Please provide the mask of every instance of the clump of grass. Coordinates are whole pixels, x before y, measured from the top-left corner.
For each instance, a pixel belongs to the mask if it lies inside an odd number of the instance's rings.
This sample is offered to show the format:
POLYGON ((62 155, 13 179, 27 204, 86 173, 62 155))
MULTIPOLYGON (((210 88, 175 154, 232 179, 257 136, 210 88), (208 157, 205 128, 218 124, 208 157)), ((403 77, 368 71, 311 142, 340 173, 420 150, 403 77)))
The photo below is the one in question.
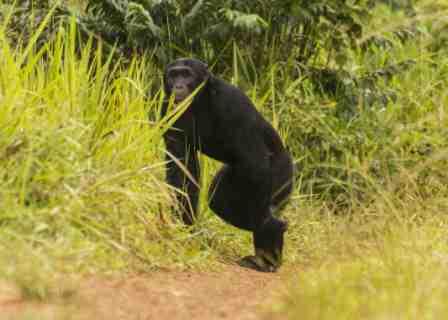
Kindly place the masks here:
MULTIPOLYGON (((448 313, 445 301, 448 291, 448 286, 443 279, 447 277, 448 252, 446 227, 448 222, 447 218, 440 210, 441 205, 446 208, 448 204, 446 200, 436 205, 433 201, 409 201, 395 211, 381 200, 369 207, 360 208, 353 217, 339 217, 323 212, 306 216, 298 226, 301 230, 301 243, 302 267, 290 274, 289 291, 274 308, 288 319, 356 319, 360 318, 371 319, 389 318, 404 319, 424 319, 445 318, 448 313)), ((388 200, 392 200, 394 195, 390 195, 388 200)), ((298 238, 290 240, 299 242, 298 238)))
MULTIPOLYGON (((147 59, 134 60, 126 68, 112 62, 110 56, 104 56, 100 45, 94 49, 90 41, 83 44, 77 43, 77 32, 74 22, 61 26, 54 39, 36 50, 32 39, 26 46, 10 43, 5 33, 7 18, 0 30, 0 154, 0 237, 5 255, 0 255, 0 265, 10 271, 1 273, 1 277, 15 280, 28 296, 43 298, 48 296, 52 282, 50 274, 122 270, 146 270, 162 267, 182 268, 205 267, 218 262, 221 256, 233 257, 236 251, 250 246, 244 235, 234 237, 235 230, 224 226, 218 219, 204 213, 194 228, 185 228, 171 213, 173 191, 164 182, 164 149, 161 137, 165 128, 181 113, 177 109, 164 119, 157 117, 163 98, 160 91, 150 91, 160 72, 147 59), (235 249, 227 249, 227 242, 235 244, 235 249)), ((35 40, 42 28, 36 30, 35 40)))
POLYGON ((75 274, 61 274, 61 268, 57 269, 57 265, 65 262, 56 256, 52 256, 47 247, 36 248, 31 246, 24 241, 13 237, 8 237, 3 239, 6 245, 0 245, 0 260, 2 263, 0 266, 0 273, 20 291, 20 298, 28 300, 28 299, 41 301, 51 299, 67 299, 76 294, 77 288, 77 278, 75 274))

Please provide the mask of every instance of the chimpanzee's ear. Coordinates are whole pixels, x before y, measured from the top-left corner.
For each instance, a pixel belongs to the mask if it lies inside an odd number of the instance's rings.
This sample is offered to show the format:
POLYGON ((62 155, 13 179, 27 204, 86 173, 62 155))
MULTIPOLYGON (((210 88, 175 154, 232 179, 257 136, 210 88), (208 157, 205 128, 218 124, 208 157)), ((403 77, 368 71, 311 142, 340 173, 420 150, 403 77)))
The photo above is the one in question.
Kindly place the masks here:
POLYGON ((202 72, 203 70, 203 73, 207 73, 209 72, 208 68, 208 64, 200 60, 196 60, 199 65, 199 70, 200 68, 202 72))
POLYGON ((212 77, 211 77, 212 75, 210 71, 208 70, 208 66, 206 63, 199 60, 197 60, 199 63, 200 68, 199 69, 199 75, 202 81, 206 81, 209 82, 212 77))

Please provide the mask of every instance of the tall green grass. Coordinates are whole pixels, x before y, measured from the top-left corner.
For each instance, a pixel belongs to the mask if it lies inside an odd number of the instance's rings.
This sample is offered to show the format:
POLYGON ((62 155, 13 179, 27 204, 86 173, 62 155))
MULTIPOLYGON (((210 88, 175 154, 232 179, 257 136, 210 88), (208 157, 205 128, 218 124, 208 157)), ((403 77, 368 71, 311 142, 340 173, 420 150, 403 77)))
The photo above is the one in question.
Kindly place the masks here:
MULTIPOLYGON (((202 214, 199 223, 190 230, 178 222, 171 213, 173 191, 164 183, 164 147, 162 141, 163 132, 188 104, 173 111, 163 120, 158 117, 163 97, 160 91, 150 91, 161 75, 149 60, 134 60, 125 69, 102 53, 101 46, 93 48, 91 42, 79 45, 75 23, 61 26, 54 39, 38 50, 34 46, 33 40, 25 45, 10 43, 7 34, 7 19, 0 30, 0 177, 1 185, 0 195, 0 276, 15 280, 25 290, 41 298, 51 293, 52 278, 63 272, 68 273, 122 270, 147 270, 157 268, 200 268, 233 257, 250 248, 249 237, 223 224, 209 214, 202 214)), ((41 28, 36 31, 35 40, 38 36, 41 28)))
POLYGON ((413 198, 398 200, 393 193, 388 193, 371 204, 359 207, 351 215, 337 216, 323 206, 307 212, 303 210, 293 227, 298 232, 289 239, 288 256, 299 263, 285 277, 287 290, 272 308, 286 319, 444 319, 448 314, 448 309, 445 302, 448 294, 447 278, 448 236, 447 230, 448 220, 446 213, 448 202, 446 198, 421 199, 409 190, 413 198))

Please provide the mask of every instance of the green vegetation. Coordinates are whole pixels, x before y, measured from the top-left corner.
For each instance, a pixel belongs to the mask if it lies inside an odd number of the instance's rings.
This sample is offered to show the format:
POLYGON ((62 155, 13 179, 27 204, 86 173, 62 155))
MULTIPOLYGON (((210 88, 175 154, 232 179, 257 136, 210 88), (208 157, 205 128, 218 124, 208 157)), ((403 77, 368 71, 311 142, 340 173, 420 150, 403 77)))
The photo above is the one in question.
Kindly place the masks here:
POLYGON ((52 276, 56 271, 85 271, 142 268, 199 266, 207 261, 215 261, 222 255, 233 255, 224 247, 231 242, 235 242, 231 250, 237 250, 241 245, 235 230, 227 229, 215 218, 209 223, 210 215, 205 215, 195 230, 188 230, 171 217, 169 208, 173 200, 164 182, 162 133, 167 121, 148 121, 148 113, 157 114, 161 104, 161 92, 151 93, 149 102, 144 99, 154 68, 149 62, 135 61, 126 69, 110 65, 110 59, 102 56, 100 48, 95 51, 93 61, 89 60, 92 49, 88 42, 78 57, 75 53, 75 26, 72 22, 68 30, 61 28, 55 40, 35 53, 30 42, 27 47, 15 52, 4 36, 1 40, 1 152, 1 174, 3 187, 0 193, 1 205, 1 274, 13 277, 30 276, 29 272, 22 272, 12 261, 31 269, 41 269, 44 274, 52 276))
MULTIPOLYGON (((249 235, 224 224, 210 212, 203 193, 199 221, 193 228, 185 228, 170 212, 174 194, 164 182, 162 133, 181 110, 174 111, 167 119, 159 119, 158 113, 163 97, 159 84, 162 52, 168 57, 189 52, 211 59, 220 75, 244 88, 256 105, 279 130, 294 155, 298 166, 296 191, 285 211, 290 227, 287 235, 285 273, 292 290, 274 306, 275 311, 294 319, 442 319, 447 317, 448 275, 448 90, 447 3, 443 1, 394 1, 394 8, 384 5, 371 6, 369 18, 359 24, 364 32, 343 39, 335 52, 336 39, 324 38, 325 25, 307 31, 317 49, 305 57, 291 49, 291 57, 282 45, 291 31, 270 29, 274 22, 260 11, 262 26, 273 32, 255 47, 244 47, 248 35, 239 33, 223 48, 180 48, 182 42, 157 48, 158 52, 126 56, 94 37, 80 37, 81 16, 54 24, 53 15, 62 13, 45 10, 27 38, 19 38, 11 22, 18 18, 9 5, 1 5, 0 48, 0 277, 14 281, 27 297, 40 299, 69 295, 76 287, 68 276, 92 272, 151 270, 160 268, 185 269, 219 268, 219 261, 233 261, 252 250, 249 235), (257 58, 256 52, 267 53, 257 58)), ((204 190, 218 164, 202 157, 204 190)), ((338 1, 315 1, 336 10, 338 1)), ((185 30, 174 30, 176 36, 183 39, 185 30)), ((356 18, 355 12, 343 7, 349 17, 356 18)))

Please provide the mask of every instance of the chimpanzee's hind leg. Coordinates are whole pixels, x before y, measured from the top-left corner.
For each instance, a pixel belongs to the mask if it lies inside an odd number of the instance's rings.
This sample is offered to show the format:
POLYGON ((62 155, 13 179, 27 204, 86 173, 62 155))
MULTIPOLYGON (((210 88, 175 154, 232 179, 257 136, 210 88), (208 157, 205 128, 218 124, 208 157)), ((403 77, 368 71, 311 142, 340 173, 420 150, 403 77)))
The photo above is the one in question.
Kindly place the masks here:
POLYGON ((232 166, 224 165, 215 176, 209 189, 210 207, 218 216, 228 223, 234 226, 248 231, 252 231, 252 221, 246 196, 244 183, 238 180, 232 172, 232 166))
POLYGON ((272 213, 276 215, 282 210, 287 203, 293 187, 293 171, 294 171, 292 159, 289 153, 286 150, 274 156, 271 161, 272 177, 272 198, 271 205, 272 213))
POLYGON ((218 173, 211 184, 210 191, 210 208, 225 221, 239 228, 253 232, 253 236, 255 251, 255 256, 244 257, 241 261, 242 265, 256 269, 260 271, 274 271, 281 265, 283 244, 283 235, 286 230, 286 223, 272 216, 270 209, 270 200, 262 197, 271 195, 271 184, 267 185, 269 192, 263 193, 263 189, 258 186, 253 182, 246 178, 246 173, 235 168, 225 165, 218 173), (263 201, 267 203, 263 206, 258 205, 263 201))

